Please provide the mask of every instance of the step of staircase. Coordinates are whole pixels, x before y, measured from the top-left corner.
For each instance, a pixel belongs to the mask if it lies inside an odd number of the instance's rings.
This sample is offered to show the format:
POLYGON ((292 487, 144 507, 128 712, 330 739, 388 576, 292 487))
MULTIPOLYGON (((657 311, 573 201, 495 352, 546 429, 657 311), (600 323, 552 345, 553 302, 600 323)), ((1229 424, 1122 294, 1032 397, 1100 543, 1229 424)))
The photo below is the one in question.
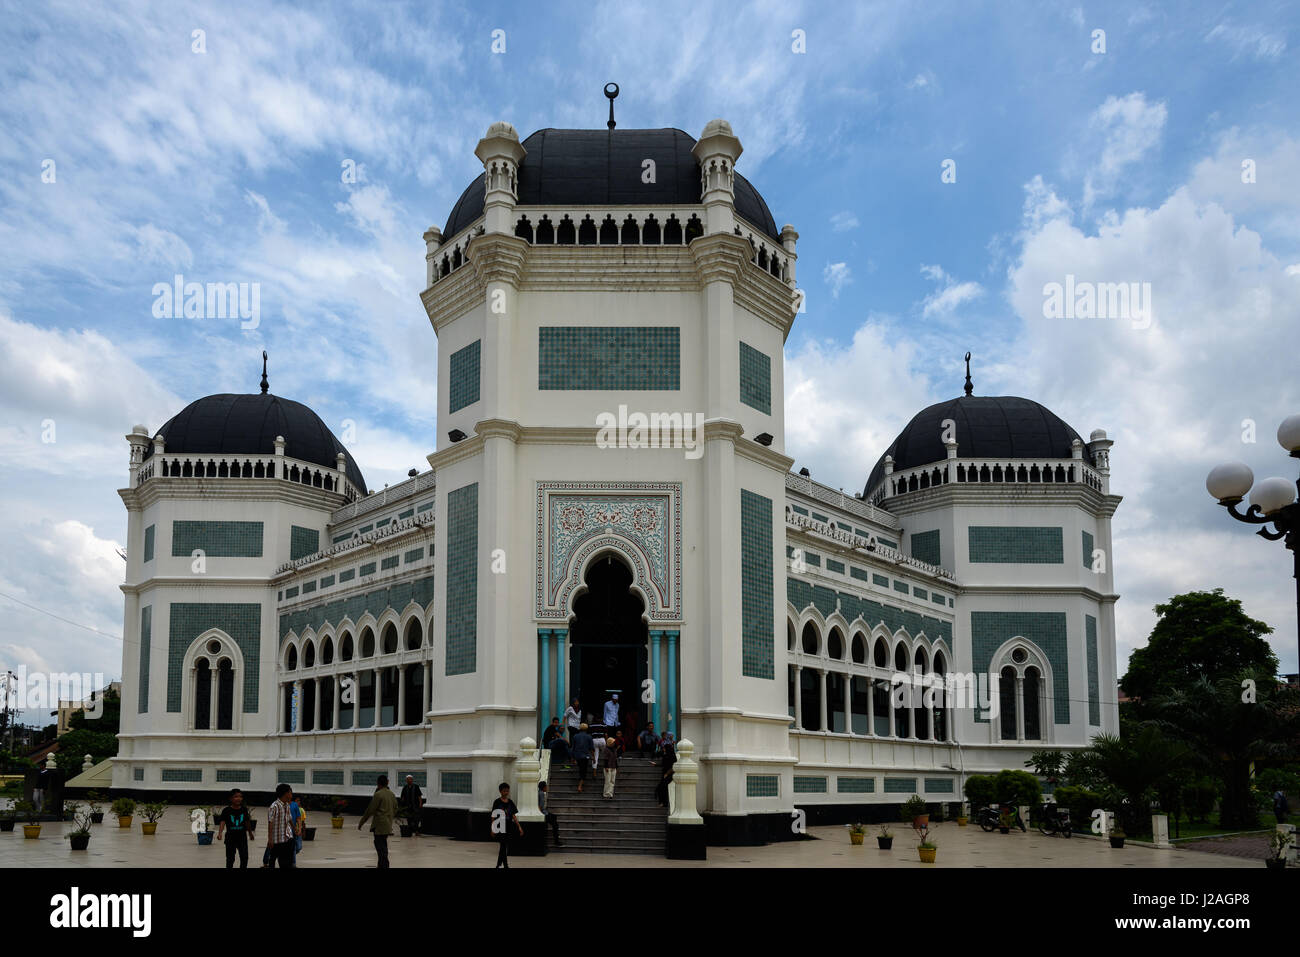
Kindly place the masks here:
POLYGON ((589 774, 582 792, 577 791, 578 775, 576 768, 551 767, 548 783, 548 809, 557 816, 563 853, 664 855, 666 845, 667 808, 656 806, 654 793, 662 775, 662 769, 643 758, 625 757, 620 761, 613 799, 603 799, 603 768, 589 774))

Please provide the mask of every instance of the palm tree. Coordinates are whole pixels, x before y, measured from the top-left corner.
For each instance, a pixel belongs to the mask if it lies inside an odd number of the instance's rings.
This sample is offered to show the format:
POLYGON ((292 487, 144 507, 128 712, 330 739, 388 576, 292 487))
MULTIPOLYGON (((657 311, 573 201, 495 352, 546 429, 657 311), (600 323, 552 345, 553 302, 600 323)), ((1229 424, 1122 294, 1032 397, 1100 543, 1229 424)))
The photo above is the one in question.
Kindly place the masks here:
POLYGON ((1079 754, 1072 764, 1072 772, 1087 779, 1109 801, 1118 805, 1121 824, 1128 833, 1147 833, 1150 823, 1144 813, 1158 790, 1168 779, 1195 761, 1194 753, 1182 742, 1169 738, 1153 723, 1143 723, 1131 734, 1123 737, 1107 734, 1095 735, 1090 747, 1079 754))

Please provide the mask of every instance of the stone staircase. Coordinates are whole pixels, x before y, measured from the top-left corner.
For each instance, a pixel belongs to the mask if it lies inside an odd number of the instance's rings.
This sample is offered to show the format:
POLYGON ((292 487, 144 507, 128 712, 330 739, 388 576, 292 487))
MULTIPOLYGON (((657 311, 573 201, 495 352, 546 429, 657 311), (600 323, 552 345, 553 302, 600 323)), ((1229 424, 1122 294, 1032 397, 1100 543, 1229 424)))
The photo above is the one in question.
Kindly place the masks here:
MULTIPOLYGON (((560 766, 551 766, 548 783, 549 810, 557 815, 561 840, 565 846, 557 852, 665 855, 667 808, 656 808, 654 793, 662 774, 660 762, 650 765, 645 758, 630 752, 620 759, 613 800, 602 798, 603 768, 588 777, 580 794, 577 790, 578 775, 576 764, 567 770, 560 766)), ((548 849, 557 853, 548 829, 548 849)))

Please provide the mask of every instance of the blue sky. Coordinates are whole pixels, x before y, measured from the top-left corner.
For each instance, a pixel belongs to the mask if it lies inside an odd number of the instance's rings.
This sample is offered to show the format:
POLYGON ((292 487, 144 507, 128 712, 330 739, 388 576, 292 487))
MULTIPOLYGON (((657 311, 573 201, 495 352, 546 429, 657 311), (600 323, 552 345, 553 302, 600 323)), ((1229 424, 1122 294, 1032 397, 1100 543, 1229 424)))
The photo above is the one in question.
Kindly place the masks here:
POLYGON ((115 490, 126 482, 126 432, 138 421, 154 429, 193 397, 257 388, 260 350, 270 351, 272 390, 312 405, 332 427, 357 423, 352 449, 374 488, 403 477, 435 444, 436 341, 421 307, 424 228, 438 224, 480 169, 472 147, 494 119, 519 128, 603 126, 605 81, 620 83, 619 127, 680 127, 695 136, 713 116, 728 118, 746 148, 738 168, 762 191, 777 221, 799 229, 799 282, 809 298, 786 344, 788 451, 825 483, 858 491, 883 448, 923 405, 959 394, 963 352, 972 350, 977 394, 1022 394, 1047 404, 1083 434, 1105 427, 1115 439, 1113 488, 1126 497, 1115 520, 1121 663, 1151 629, 1151 605, 1183 590, 1221 585, 1272 626, 1285 669, 1296 670, 1295 613, 1288 555, 1226 519, 1203 491, 1204 473, 1221 459, 1242 458, 1261 476, 1297 471, 1272 439, 1278 421, 1300 408, 1294 354, 1300 315, 1300 137, 1295 123, 1297 8, 1284 3, 654 4, 422 4, 374 6, 135 3, 10 9, 0 23, 0 161, 0 444, 5 550, 0 559, 0 662, 50 670, 120 671, 120 631, 124 511, 115 490), (1146 330, 1118 320, 1045 320, 1041 288, 1065 275, 1151 283, 1155 322, 1146 330), (152 287, 180 272, 189 280, 261 283, 261 323, 154 318, 152 287), (1258 442, 1242 442, 1245 419, 1256 421, 1258 442), (59 614, 75 626, 14 604, 13 599, 59 614), (505 53, 492 53, 493 30, 505 30, 505 53), (346 160, 360 170, 356 184, 340 179, 346 160), (955 162, 956 182, 940 182, 944 160, 955 162), (1256 182, 1241 182, 1245 159, 1255 162, 1256 182))

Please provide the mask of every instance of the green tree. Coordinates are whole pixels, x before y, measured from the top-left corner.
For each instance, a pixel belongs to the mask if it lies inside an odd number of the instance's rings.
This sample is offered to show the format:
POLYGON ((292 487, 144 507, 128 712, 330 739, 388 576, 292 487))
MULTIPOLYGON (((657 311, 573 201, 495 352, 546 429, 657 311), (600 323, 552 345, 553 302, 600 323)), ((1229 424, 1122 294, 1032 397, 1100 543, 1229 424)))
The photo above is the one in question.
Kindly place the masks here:
POLYGON ((1252 827, 1258 823, 1258 809, 1251 795, 1251 772, 1255 762, 1282 761, 1295 755, 1295 740, 1300 731, 1300 693, 1278 682, 1271 667, 1253 671, 1247 670, 1215 680, 1203 677, 1152 702, 1152 709, 1166 728, 1191 746, 1221 782, 1220 824, 1226 827, 1252 827))
MULTIPOLYGON (((1133 734, 1122 737, 1106 734, 1096 735, 1089 749, 1079 752, 1071 767, 1078 775, 1078 780, 1091 790, 1099 792, 1106 803, 1115 807, 1124 830, 1131 834, 1145 834, 1150 832, 1149 806, 1160 790, 1168 788, 1170 779, 1178 776, 1196 759, 1187 744, 1167 736, 1155 723, 1147 723, 1133 734)), ((1071 782, 1077 781, 1072 773, 1071 782)))
POLYGON ((1267 671, 1270 676, 1277 673, 1280 664, 1263 636, 1273 632, 1271 627, 1246 615, 1239 601, 1225 596, 1221 588, 1210 592, 1193 592, 1176 596, 1154 608, 1159 617, 1146 646, 1135 650, 1130 657, 1128 670, 1119 683, 1126 694, 1143 700, 1143 712, 1149 699, 1189 686, 1203 676, 1213 681, 1246 669, 1267 671))
POLYGON ((116 756, 118 752, 117 735, 110 731, 96 731, 81 729, 66 732, 59 740, 58 765, 70 775, 79 773, 85 754, 90 753, 92 762, 97 763, 109 757, 116 756))

